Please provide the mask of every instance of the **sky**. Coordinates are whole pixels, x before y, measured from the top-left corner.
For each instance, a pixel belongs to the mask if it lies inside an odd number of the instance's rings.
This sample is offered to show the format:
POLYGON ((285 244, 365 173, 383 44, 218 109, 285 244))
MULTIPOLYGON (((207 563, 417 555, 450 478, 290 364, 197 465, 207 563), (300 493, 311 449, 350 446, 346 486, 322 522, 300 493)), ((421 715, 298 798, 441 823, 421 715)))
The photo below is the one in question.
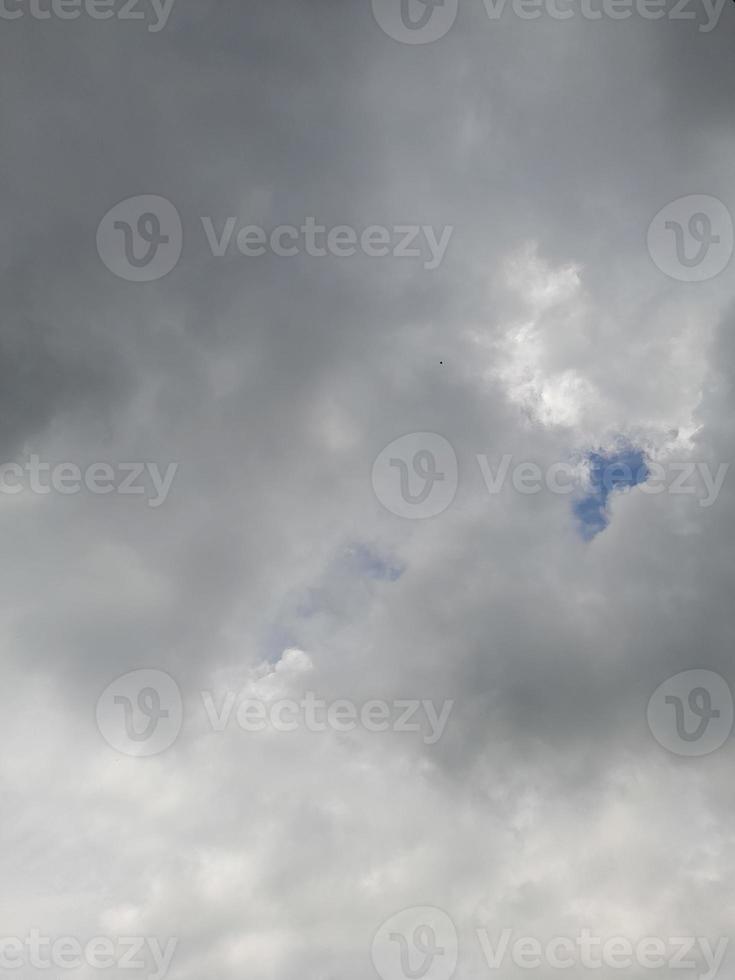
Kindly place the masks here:
POLYGON ((580 959, 557 968, 545 950, 553 937, 663 943, 692 936, 689 967, 637 958, 605 970, 626 979, 732 977, 734 949, 712 968, 696 936, 717 948, 732 924, 734 764, 732 731, 735 394, 733 114, 735 7, 566 0, 536 4, 403 0, 175 0, 171 6, 4 0, 0 14, 2 217, 0 224, 0 564, 3 750, 0 754, 0 972, 4 977, 217 980, 436 980, 603 974, 580 959), (543 947, 540 966, 487 960, 505 929, 543 947), (313 698, 331 712, 316 722, 313 698))

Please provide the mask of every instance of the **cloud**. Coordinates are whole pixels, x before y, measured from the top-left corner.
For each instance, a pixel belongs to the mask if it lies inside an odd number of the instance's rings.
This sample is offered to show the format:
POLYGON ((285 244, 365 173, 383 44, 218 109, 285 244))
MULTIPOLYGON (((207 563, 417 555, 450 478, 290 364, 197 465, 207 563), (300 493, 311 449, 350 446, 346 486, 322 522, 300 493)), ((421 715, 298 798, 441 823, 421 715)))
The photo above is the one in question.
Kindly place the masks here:
POLYGON ((178 4, 158 34, 135 22, 7 20, 0 32, 6 198, 1 234, 0 441, 7 461, 27 452, 51 461, 180 464, 166 503, 152 510, 136 495, 0 495, 4 752, 0 756, 4 934, 88 937, 134 929, 147 936, 179 938, 170 975, 361 980, 375 975, 369 949, 381 922, 407 906, 439 906, 455 921, 460 941, 458 980, 487 975, 474 930, 510 928, 542 938, 589 928, 602 935, 728 935, 732 870, 732 741, 698 760, 673 756, 650 735, 647 700, 669 675, 702 667, 732 682, 732 479, 708 509, 693 496, 643 493, 644 484, 596 489, 578 506, 587 529, 607 528, 587 542, 565 495, 487 492, 475 456, 535 460, 542 468, 592 448, 588 466, 675 459, 717 466, 734 457, 733 292, 730 272, 697 284, 668 279, 646 252, 647 225, 666 203, 689 194, 714 195, 732 211, 732 4, 709 35, 685 21, 488 18, 483 3, 462 3, 451 31, 431 45, 403 45, 382 32, 367 3, 178 4), (433 745, 410 731, 212 732, 200 693, 239 690, 255 678, 334 701, 454 700, 444 735, 433 745), (416 258, 211 255, 200 218, 221 226, 228 216, 270 229, 314 218, 327 227, 453 226, 451 244, 436 270, 416 258), (117 676, 143 667, 168 672, 182 692, 183 728, 169 750, 144 760, 114 751, 95 727, 95 701, 117 676), (96 254, 96 225, 116 203, 139 194, 164 195, 182 216, 183 250, 175 269, 146 284, 118 279, 96 254), (442 434, 458 456, 458 490, 448 509, 427 520, 405 520, 384 508, 371 487, 372 463, 391 442, 416 431, 442 434))

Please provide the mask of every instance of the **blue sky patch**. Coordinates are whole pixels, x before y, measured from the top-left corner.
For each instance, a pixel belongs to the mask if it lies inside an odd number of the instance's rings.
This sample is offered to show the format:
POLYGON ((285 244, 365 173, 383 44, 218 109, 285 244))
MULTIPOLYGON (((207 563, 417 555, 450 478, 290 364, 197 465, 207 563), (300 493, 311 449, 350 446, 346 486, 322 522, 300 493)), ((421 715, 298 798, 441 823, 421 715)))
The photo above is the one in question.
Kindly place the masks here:
POLYGON ((591 540, 608 526, 610 520, 609 503, 611 495, 615 492, 627 492, 630 488, 646 481, 649 473, 644 453, 640 450, 630 446, 608 451, 590 451, 586 456, 588 471, 583 494, 573 502, 573 512, 579 523, 580 533, 585 540, 591 540))
POLYGON ((364 543, 356 543, 349 548, 345 557, 345 562, 349 570, 360 576, 376 580, 393 582, 398 580, 404 572, 403 567, 380 555, 374 550, 364 543))

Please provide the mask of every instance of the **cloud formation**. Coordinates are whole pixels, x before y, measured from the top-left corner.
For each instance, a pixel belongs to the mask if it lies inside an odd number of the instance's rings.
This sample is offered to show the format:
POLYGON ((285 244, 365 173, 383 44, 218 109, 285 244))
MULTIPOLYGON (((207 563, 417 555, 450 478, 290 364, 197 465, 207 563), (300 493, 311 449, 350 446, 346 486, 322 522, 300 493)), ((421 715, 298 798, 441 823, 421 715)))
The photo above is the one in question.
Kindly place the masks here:
MULTIPOLYGON (((0 769, 7 805, 0 823, 4 937, 67 937, 151 937, 140 976, 155 974, 153 950, 176 938, 169 977, 268 980, 364 980, 378 975, 372 943, 383 922, 408 907, 441 909, 457 930, 459 980, 492 976, 476 930, 549 940, 556 936, 643 937, 727 937, 731 918, 733 739, 700 758, 668 751, 648 729, 647 703, 666 678, 696 668, 721 676, 708 710, 723 711, 732 672, 733 478, 725 476, 713 505, 700 507, 697 494, 610 493, 593 505, 606 530, 585 541, 567 495, 488 491, 475 458, 534 460, 542 468, 625 440, 636 460, 706 464, 714 474, 734 457, 735 355, 732 266, 700 283, 671 277, 648 253, 647 229, 662 207, 689 195, 710 195, 733 214, 732 46, 735 7, 726 5, 712 31, 689 19, 489 16, 483 2, 461 2, 446 33, 427 45, 389 37, 368 2, 177 0, 160 31, 139 20, 23 16, 0 24, 5 214, 0 229, 0 445, 8 465, 34 454, 51 464, 178 466, 161 507, 134 493, 24 493, 0 495, 4 747, 0 769), (325 701, 454 703, 438 740, 408 729, 212 730, 201 692, 221 703, 228 692, 300 702, 309 690, 325 701), (212 255, 202 218, 219 231, 231 215, 240 227, 299 227, 310 216, 323 227, 454 229, 435 269, 421 255, 227 253, 212 255), (423 520, 397 516, 376 496, 370 473, 384 447, 411 433, 438 433, 457 458, 457 490, 441 513, 423 520), (143 758, 114 749, 97 726, 97 699, 122 675, 142 669, 166 673, 181 693, 181 725, 166 750, 143 758), (131 282, 98 253, 98 225, 116 204, 145 194, 166 198, 181 219, 180 256, 161 278, 131 282)), ((170 710, 151 684, 113 691, 110 704, 138 735, 170 710)), ((132 229, 135 261, 168 230, 117 216, 132 229)), ((74 976, 97 975, 86 957, 74 976)), ((625 976, 651 975, 636 961, 625 976)), ((131 977, 116 961, 107 975, 131 977)))

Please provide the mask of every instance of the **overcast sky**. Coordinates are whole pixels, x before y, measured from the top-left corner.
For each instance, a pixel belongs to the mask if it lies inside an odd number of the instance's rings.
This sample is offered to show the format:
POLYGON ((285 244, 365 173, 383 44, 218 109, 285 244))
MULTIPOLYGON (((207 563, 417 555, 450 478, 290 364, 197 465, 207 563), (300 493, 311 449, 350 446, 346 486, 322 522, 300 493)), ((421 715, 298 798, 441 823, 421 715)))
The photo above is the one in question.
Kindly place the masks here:
MULTIPOLYGON (((731 927, 735 780, 732 727, 735 474, 726 471, 735 447, 735 264, 732 255, 735 5, 692 0, 684 7, 569 0, 540 4, 371 0, 176 0, 168 7, 5 1, 0 16, 2 170, 0 379, 1 705, 0 934, 26 944, 2 975, 92 979, 101 973, 84 953, 79 969, 31 963, 27 936, 128 939, 177 943, 166 973, 174 980, 475 980, 528 974, 510 959, 496 970, 484 958, 481 936, 600 938, 707 937, 714 948, 731 927), (346 700, 342 721, 310 724, 302 704, 308 691, 327 705, 346 700), (246 699, 263 730, 249 731, 237 709, 246 699), (419 727, 397 721, 411 700, 419 727), (615 462, 623 475, 594 483, 615 462), (406 908, 398 927, 380 926, 406 908)), ((102 976, 161 980, 150 961, 131 971, 117 958, 102 976)), ((672 963, 651 970, 636 961, 605 976, 670 978, 672 963)), ((555 970, 544 960, 530 975, 585 978, 583 963, 555 970)), ((732 979, 735 949, 727 951, 718 976, 732 979)))

